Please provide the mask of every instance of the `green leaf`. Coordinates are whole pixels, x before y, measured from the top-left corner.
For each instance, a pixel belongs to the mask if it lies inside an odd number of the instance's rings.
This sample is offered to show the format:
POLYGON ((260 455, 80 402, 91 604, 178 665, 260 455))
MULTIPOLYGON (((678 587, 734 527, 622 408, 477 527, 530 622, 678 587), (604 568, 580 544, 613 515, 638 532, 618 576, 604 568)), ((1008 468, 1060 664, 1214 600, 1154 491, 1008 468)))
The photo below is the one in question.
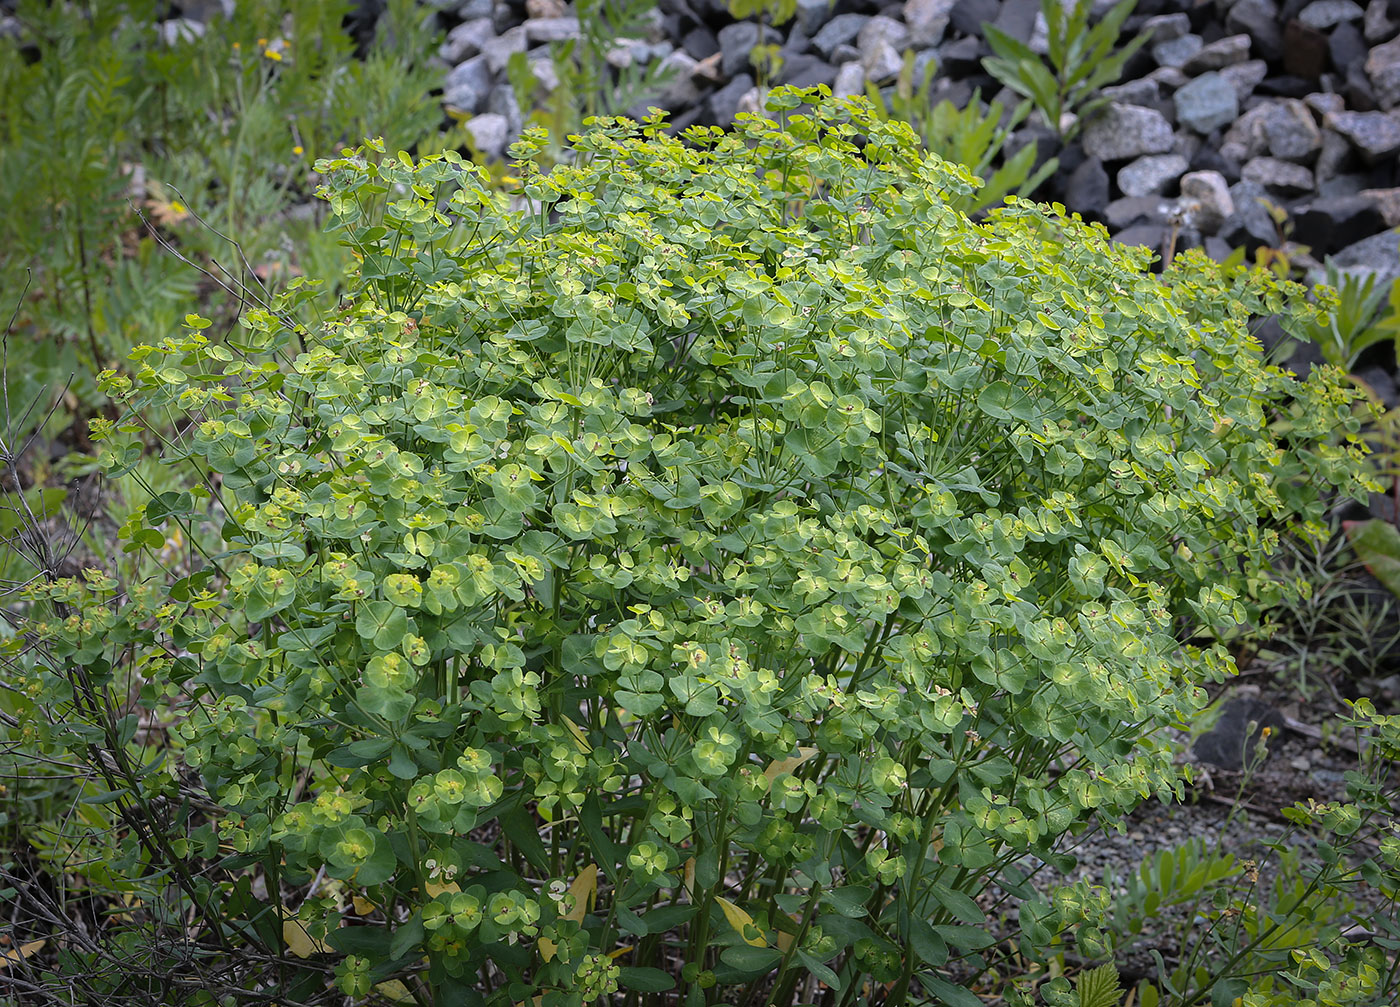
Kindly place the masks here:
POLYGON ((381 651, 394 650, 402 644, 405 637, 415 631, 404 610, 387 601, 370 601, 361 604, 355 622, 356 630, 361 638, 370 642, 381 651))
POLYGON ((530 815, 523 807, 517 805, 508 811, 500 813, 497 818, 505 835, 520 851, 534 868, 546 874, 549 874, 549 855, 540 837, 539 832, 530 815))
POLYGON ((921 919, 912 919, 910 925, 909 942, 911 948, 922 963, 936 967, 942 966, 948 960, 949 952, 947 944, 928 921, 921 919))
POLYGON ((811 954, 799 948, 796 952, 796 956, 813 976, 836 991, 842 990, 842 984, 836 972, 811 954))
POLYGON ((641 992, 663 992, 674 988, 676 984, 674 977, 658 968, 646 967, 622 967, 619 972, 618 981, 621 986, 641 992))
POLYGON ((919 981, 927 990, 935 995, 944 1007, 984 1007, 982 999, 966 988, 952 984, 941 977, 929 972, 920 972, 919 981))
POLYGON ((981 410, 994 418, 1003 420, 1016 419, 1029 423, 1035 419, 1035 411, 1028 395, 1023 389, 1013 386, 1005 381, 997 381, 988 385, 978 394, 977 403, 981 410))
POLYGON ((744 972, 764 972, 774 967, 781 961, 782 955, 777 949, 741 944, 725 948, 721 953, 720 958, 724 963, 744 972))
POLYGON ((417 913, 395 930, 389 946, 389 957, 395 960, 402 959, 419 946, 425 936, 425 931, 421 917, 417 913))
POLYGON ((932 884, 930 889, 935 898, 958 920, 971 926, 980 927, 986 923, 986 915, 972 898, 963 892, 952 889, 942 884, 932 884))
POLYGON ((1366 567, 1371 574, 1396 596, 1400 598, 1400 530, 1389 522, 1374 519, 1366 521, 1351 521, 1343 523, 1346 534, 1357 557, 1366 567))
POLYGON ((1115 966, 1111 964, 1106 964, 1093 969, 1081 972, 1076 979, 1076 990, 1079 1000, 1079 1007, 1119 1007, 1122 997, 1119 974, 1115 966))

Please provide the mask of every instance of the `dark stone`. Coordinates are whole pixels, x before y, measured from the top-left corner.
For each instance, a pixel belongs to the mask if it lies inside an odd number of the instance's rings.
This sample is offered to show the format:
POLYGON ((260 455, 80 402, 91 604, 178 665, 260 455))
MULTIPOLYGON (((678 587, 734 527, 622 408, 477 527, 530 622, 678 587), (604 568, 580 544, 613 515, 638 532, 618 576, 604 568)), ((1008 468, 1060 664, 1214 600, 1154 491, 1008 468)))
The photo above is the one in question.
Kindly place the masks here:
POLYGON ((1348 108, 1357 111, 1373 111, 1377 109, 1376 95, 1370 77, 1366 72, 1363 61, 1353 64, 1348 70, 1345 82, 1345 97, 1348 108))
POLYGON ((1330 52, 1327 35, 1319 30, 1310 28, 1296 20, 1289 20, 1284 31, 1284 44, 1283 65, 1287 73, 1314 80, 1327 70, 1330 58, 1330 52))
POLYGON ((1191 171, 1215 171, 1225 176, 1228 181, 1238 181, 1240 165, 1223 156, 1218 149, 1219 137, 1214 135, 1196 151, 1191 160, 1190 167, 1191 171))
POLYGON ((1243 245, 1251 253, 1259 247, 1266 245, 1273 246, 1279 239, 1278 230, 1268 210, 1261 201, 1276 202, 1261 185, 1250 181, 1242 180, 1229 187, 1235 212, 1224 224, 1219 233, 1234 246, 1243 245))
POLYGON ((1302 77, 1290 75, 1275 76, 1265 77, 1255 88, 1256 93, 1262 96, 1268 96, 1288 98, 1301 98, 1317 90, 1316 82, 1302 77))
POLYGON ((708 100, 711 121, 716 124, 727 126, 733 122, 738 106, 739 101, 754 85, 754 80, 748 73, 739 75, 711 95, 708 100))
POLYGON ((721 50, 717 37, 711 30, 703 25, 693 29, 682 38, 682 49, 689 55, 698 61, 706 58, 721 50))
POLYGON ((1122 230, 1141 223, 1151 224, 1160 229, 1166 224, 1174 201, 1158 196, 1146 196, 1144 197, 1126 197, 1115 200, 1107 204, 1104 213, 1105 220, 1112 230, 1122 230))
POLYGON ((939 46, 939 67, 949 75, 955 78, 965 77, 977 73, 981 70, 981 60, 984 55, 990 55, 990 50, 977 35, 968 35, 964 38, 939 46))
POLYGON ((1278 61, 1283 56, 1283 35, 1280 23, 1278 5, 1272 0, 1238 0, 1230 9, 1225 19, 1225 26, 1228 31, 1248 34, 1252 40, 1254 50, 1258 57, 1271 61, 1278 61))
POLYGON ((1384 220, 1372 201, 1360 196, 1319 198, 1293 216, 1294 228, 1294 239, 1310 248, 1313 255, 1317 257, 1330 254, 1384 229, 1384 220))
POLYGON ((1256 762, 1256 747, 1268 728, 1272 739, 1277 739, 1285 724, 1283 714, 1266 704, 1251 698, 1238 697, 1228 701, 1223 707, 1214 726, 1196 740, 1192 750, 1198 759, 1212 763, 1221 769, 1244 770, 1256 762))
POLYGON ((1394 409, 1400 402, 1400 393, 1391 374, 1382 368, 1374 366, 1359 371, 1355 374, 1356 378, 1367 386, 1383 404, 1386 409, 1394 409))
MULTIPOLYGON (((725 77, 732 77, 750 66, 750 62, 752 50, 761 43, 758 23, 745 21, 731 24, 721 29, 716 35, 722 54, 721 70, 725 77)), ((782 35, 775 29, 764 25, 762 36, 763 44, 778 44, 782 42, 782 35)))
POLYGON ((1363 64, 1369 49, 1360 29, 1357 25, 1351 22, 1344 22, 1333 29, 1328 39, 1329 51, 1332 64, 1337 71, 1344 74, 1355 64, 1363 64))
POLYGON ((1039 5, 1025 2, 1012 2, 1003 4, 994 22, 996 27, 1010 36, 1027 43, 1033 36, 1037 15, 1040 11, 1039 5))
POLYGON ((960 0, 954 6, 950 14, 950 23, 953 28, 965 35, 981 37, 983 22, 995 22, 1000 13, 1001 7, 999 0, 960 0))
POLYGON ((1101 219, 1109 201, 1109 175, 1098 158, 1089 157, 1071 173, 1065 187, 1063 203, 1072 210, 1096 219, 1101 219))
POLYGON ((799 55, 790 56, 785 60, 777 78, 778 84, 791 84, 798 87, 812 87, 822 84, 830 85, 834 82, 837 70, 814 55, 799 55))
POLYGON ((812 38, 812 47, 830 59, 836 48, 844 44, 853 43, 864 26, 871 19, 866 14, 840 14, 826 23, 812 38))
POLYGON ((1374 274, 1378 285, 1389 285, 1400 277, 1400 231, 1393 230, 1383 232, 1364 239, 1343 249, 1333 256, 1333 262, 1337 267, 1359 275, 1374 274))
POLYGON ((1211 235, 1204 238, 1203 247, 1206 254, 1216 262, 1224 262, 1233 253, 1233 249, 1227 241, 1215 235, 1211 235))
POLYGON ((1160 253, 1165 243, 1165 229, 1161 224, 1139 223, 1123 229, 1112 236, 1111 241, 1118 244, 1144 246, 1160 253))

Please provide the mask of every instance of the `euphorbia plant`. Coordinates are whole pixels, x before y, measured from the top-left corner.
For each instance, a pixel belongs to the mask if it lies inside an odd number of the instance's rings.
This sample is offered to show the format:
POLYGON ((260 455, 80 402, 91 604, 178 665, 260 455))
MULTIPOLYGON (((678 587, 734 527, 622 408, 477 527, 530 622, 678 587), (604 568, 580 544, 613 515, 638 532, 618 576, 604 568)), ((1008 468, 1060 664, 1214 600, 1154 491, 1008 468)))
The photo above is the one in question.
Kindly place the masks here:
MULTIPOLYGON (((1233 662, 1201 632, 1242 622, 1280 590, 1268 566, 1282 526, 1319 518, 1324 492, 1358 488, 1350 393, 1331 370, 1302 383, 1264 364, 1245 327, 1251 313, 1283 311, 1281 289, 1186 253, 1158 278, 1145 251, 1110 246, 1102 229, 1014 201, 978 225, 948 206, 972 189, 965 171, 922 155, 910 127, 806 91, 773 95, 780 122, 750 116, 733 133, 601 119, 573 142, 576 158, 546 175, 534 169, 535 133, 515 147, 527 209, 514 210, 458 157, 372 159, 365 150, 319 163, 338 230, 361 258, 358 291, 336 316, 305 327, 281 310, 249 312, 243 334, 221 346, 196 328, 138 352, 129 378, 109 374, 105 386, 143 415, 189 417, 163 454, 190 460, 227 513, 226 552, 155 605, 43 628, 60 680, 78 652, 136 638, 168 686, 142 699, 175 725, 171 745, 219 808, 187 849, 262 880, 201 890, 273 945, 294 921, 337 960, 340 986, 357 997, 394 978, 425 1002, 565 1005, 625 991, 628 1001, 715 1003, 734 985, 749 1004, 968 997, 953 981, 994 964, 990 889, 1019 904, 1020 950, 1034 960, 1071 928, 1092 956, 1104 898, 1083 886, 1036 898, 1023 870, 1029 855, 1063 866, 1060 842, 1090 821, 1181 788, 1161 727, 1193 714, 1233 662), (1292 403, 1286 445, 1270 423, 1292 403)), ((161 500, 127 528, 134 543, 199 501, 161 500)), ((101 426, 114 468, 138 454, 136 425, 101 426)), ((35 592, 89 610, 102 602, 70 584, 35 592)))

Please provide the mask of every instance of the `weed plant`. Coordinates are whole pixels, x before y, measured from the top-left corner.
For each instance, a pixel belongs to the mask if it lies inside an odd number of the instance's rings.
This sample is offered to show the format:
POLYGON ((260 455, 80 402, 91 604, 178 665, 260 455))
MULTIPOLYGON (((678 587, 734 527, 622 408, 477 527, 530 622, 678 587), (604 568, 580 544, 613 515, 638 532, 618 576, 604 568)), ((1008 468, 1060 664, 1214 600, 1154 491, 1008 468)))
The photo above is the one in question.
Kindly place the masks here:
POLYGON ((344 252, 321 237, 320 214, 294 214, 291 207, 313 204, 310 177, 314 161, 365 135, 384 133, 396 147, 415 148, 437 131, 441 114, 430 93, 440 73, 428 65, 434 33, 410 0, 392 0, 376 43, 359 60, 342 25, 349 3, 308 0, 239 2, 236 18, 211 17, 200 34, 161 35, 159 19, 169 5, 151 0, 113 0, 96 4, 23 0, 15 12, 21 35, 0 37, 0 291, 7 306, 19 302, 8 377, 14 402, 29 401, 73 383, 47 434, 102 405, 92 377, 156 333, 173 331, 194 303, 223 323, 237 310, 221 288, 265 283, 274 289, 299 270, 334 278, 344 267, 344 252), (160 249, 162 242, 176 246, 206 274, 160 249))

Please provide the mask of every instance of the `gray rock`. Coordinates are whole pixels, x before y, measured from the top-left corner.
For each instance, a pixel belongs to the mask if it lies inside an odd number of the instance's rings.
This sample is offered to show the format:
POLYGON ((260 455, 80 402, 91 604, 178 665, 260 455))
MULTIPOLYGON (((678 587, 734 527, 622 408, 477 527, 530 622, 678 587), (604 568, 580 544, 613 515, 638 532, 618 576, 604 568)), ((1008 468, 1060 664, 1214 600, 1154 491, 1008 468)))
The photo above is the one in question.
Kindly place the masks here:
POLYGON ((1321 147, 1321 132, 1310 110, 1303 102, 1296 99, 1285 99, 1270 106, 1270 113, 1264 118, 1264 129, 1269 152, 1273 157, 1291 161, 1304 162, 1314 159, 1321 147))
POLYGON ((1326 121, 1327 125, 1350 142, 1366 163, 1373 164, 1390 159, 1400 151, 1400 122, 1382 112, 1357 112, 1343 111, 1329 115, 1326 121))
MULTIPOLYGON (((721 69, 725 77, 733 77, 751 67, 751 53, 760 43, 759 25, 755 22, 743 21, 730 24, 718 31, 717 36, 722 54, 721 69)), ((775 29, 764 25, 761 43, 777 45, 782 43, 782 34, 775 29)))
POLYGON ((1347 173, 1334 176, 1324 181, 1319 180, 1318 191, 1319 196, 1328 197, 1350 196, 1359 195, 1366 186, 1366 178, 1356 174, 1347 173))
POLYGON ((1161 194, 1186 171, 1189 165, 1187 158, 1179 154, 1146 155, 1129 163, 1118 172, 1117 180, 1120 191, 1127 197, 1137 197, 1161 194))
POLYGON ((1098 158, 1088 157, 1071 173, 1066 183, 1064 202, 1073 211, 1088 215, 1101 216, 1109 202, 1109 176, 1098 158))
POLYGON ((499 74, 504 70, 511 55, 517 52, 524 52, 527 48, 527 38, 524 26, 520 24, 485 42, 480 49, 492 74, 499 74))
POLYGON ((1174 139, 1172 153, 1179 154, 1191 161, 1197 156, 1204 143, 1203 139, 1193 133, 1177 131, 1174 135, 1174 139))
POLYGON ((1381 109, 1390 109, 1400 104, 1400 37, 1373 48, 1365 61, 1365 70, 1371 82, 1377 102, 1381 109))
POLYGON ((1000 13, 1001 7, 999 0, 957 0, 950 13, 950 20, 953 27, 962 34, 979 38, 983 35, 982 24, 988 22, 995 23, 1000 13))
POLYGON ((457 16, 465 21, 485 17, 491 17, 494 5, 494 0, 467 0, 457 8, 457 16))
POLYGON ((499 114, 506 119, 508 132, 511 137, 518 135, 523 126, 523 118, 519 102, 514 89, 509 83, 502 83, 493 89, 487 101, 485 112, 499 114))
POLYGON ((844 43, 837 46, 832 52, 829 58, 829 62, 838 66, 847 62, 856 61, 860 60, 860 54, 858 50, 855 46, 848 43, 844 43))
POLYGON ((910 46, 910 32, 905 24, 893 18, 878 14, 865 22, 856 36, 856 44, 863 56, 880 43, 886 43, 901 52, 910 46))
POLYGON ((747 72, 737 76, 726 85, 712 94, 709 99, 711 117, 715 123, 726 126, 733 122, 739 106, 740 99, 754 87, 754 80, 747 72))
POLYGON ((1158 84, 1160 91, 1173 92, 1186 84, 1190 79, 1178 67, 1156 67, 1144 78, 1158 84))
POLYGON ((869 19, 869 15, 855 14, 842 14, 828 21, 812 38, 811 43, 814 48, 830 61, 837 46, 851 42, 856 39, 864 25, 869 19))
POLYGON ((1340 269, 1358 276, 1373 274, 1377 277, 1377 285, 1388 285, 1400 277, 1400 231, 1391 230, 1364 239, 1336 253, 1332 258, 1333 263, 1340 269))
POLYGON ((1111 229, 1115 231, 1140 223, 1149 223, 1159 227, 1167 223, 1172 213, 1175 201, 1156 196, 1124 197, 1109 203, 1105 210, 1105 218, 1111 229))
POLYGON ((498 113, 484 113, 466 120, 464 127, 471 138, 473 145, 478 152, 492 159, 501 159, 510 138, 510 123, 506 115, 498 113))
POLYGON ((1365 12, 1359 5, 1351 0, 1315 0, 1300 11, 1296 19, 1308 27, 1319 30, 1326 30, 1342 23, 1362 18, 1365 12))
POLYGON ((643 40, 634 38, 616 38, 611 40, 611 44, 605 55, 606 63, 620 71, 635 65, 645 65, 652 57, 652 46, 643 40))
POLYGON ((525 0, 526 19, 558 18, 566 16, 568 12, 567 5, 564 0, 525 0))
POLYGON ((1152 16, 1146 19, 1142 26, 1141 31, 1149 33, 1153 44, 1171 41, 1187 35, 1190 31, 1190 17, 1184 13, 1173 13, 1152 16))
POLYGON ((530 70, 536 82, 536 93, 546 95, 550 94, 559 87, 560 81, 552 55, 548 49, 540 49, 530 54, 530 70))
POLYGON ((890 81, 898 76, 903 66, 903 58, 900 51, 886 41, 877 41, 864 50, 860 62, 868 80, 880 84, 890 81))
POLYGON ((1254 90, 1265 78, 1268 72, 1267 64, 1263 59, 1251 60, 1225 67, 1218 72, 1235 88, 1238 99, 1242 103, 1253 94, 1254 90))
POLYGON ((1265 759, 1272 740, 1274 748, 1285 723, 1283 715, 1268 705, 1250 698, 1234 698, 1226 703, 1213 727, 1197 739, 1193 746, 1193 752, 1199 760, 1211 763, 1222 769, 1241 771, 1256 763, 1258 746, 1263 742, 1265 759), (1271 733, 1267 740, 1264 733, 1266 727, 1271 733))
POLYGON ((1137 105, 1152 107, 1160 98, 1160 86, 1157 80, 1149 78, 1142 78, 1122 84, 1104 88, 1101 93, 1106 99, 1126 105, 1137 105))
POLYGON ((1226 29, 1231 32, 1250 36, 1258 55, 1267 60, 1279 60, 1283 53, 1283 34, 1280 22, 1280 12, 1274 0, 1239 0, 1230 7, 1225 19, 1226 29))
POLYGON ((579 37, 580 31, 578 17, 551 17, 549 18, 534 18, 526 21, 523 26, 525 30, 527 40, 531 43, 556 43, 579 37))
POLYGON ((796 15, 797 27, 809 38, 817 32, 831 17, 833 6, 832 0, 797 0, 796 15))
POLYGON ((851 61, 841 65, 838 69, 832 88, 834 97, 839 98, 865 94, 865 75, 864 70, 859 61, 851 61))
POLYGON ((1245 112, 1236 120, 1224 134, 1220 148, 1222 156, 1241 162, 1260 155, 1266 151, 1268 143, 1266 128, 1267 119, 1272 113, 1272 106, 1268 103, 1256 105, 1245 112))
POLYGON ((1143 222, 1132 225, 1112 235, 1110 240, 1116 244, 1147 247, 1157 252, 1161 251, 1165 244, 1166 232, 1163 225, 1143 222))
POLYGON ((1227 79, 1217 72, 1207 72, 1195 78, 1175 92, 1174 99, 1178 122, 1200 134, 1207 134, 1235 120, 1239 114, 1239 101, 1235 89, 1227 79))
POLYGON ((1200 171, 1186 174, 1179 180, 1183 204, 1190 214, 1193 223, 1202 232, 1209 235, 1216 235, 1227 219, 1236 212, 1225 177, 1216 171, 1200 171))
POLYGON ((904 22, 909 31, 910 43, 913 47, 921 49, 938 45, 944 38, 956 0, 906 0, 904 7, 904 22))
POLYGON ((477 55, 456 66, 447 74, 443 88, 443 104, 467 113, 474 113, 481 109, 492 89, 493 77, 485 55, 477 55))
POLYGON ((1384 228, 1384 221, 1374 202, 1358 194, 1350 196, 1319 197, 1305 207, 1295 208, 1293 214, 1293 239, 1308 247, 1314 256, 1322 257, 1374 234, 1384 228))
POLYGON ((764 112, 763 106, 767 93, 767 89, 756 86, 751 88, 740 97, 736 106, 736 117, 741 114, 757 115, 764 112))
POLYGON ((1316 116, 1324 121, 1328 115, 1345 111, 1345 101, 1341 95, 1333 93, 1315 92, 1305 96, 1303 100, 1316 116))
POLYGON ((439 49, 439 55, 445 62, 455 65, 481 52, 481 47, 495 35, 492 18, 484 17, 461 23, 451 31, 439 49))
POLYGON ((799 54, 786 57, 777 77, 777 84, 788 84, 798 87, 813 87, 823 84, 830 86, 835 82, 837 69, 813 54, 799 54))
POLYGON ((1102 161, 1126 160, 1149 154, 1161 154, 1171 151, 1173 139, 1170 124, 1159 111, 1138 106, 1110 103, 1084 127, 1082 142, 1085 153, 1102 161))
POLYGON ((1324 129, 1322 140, 1322 146, 1314 167, 1315 180, 1320 184, 1341 174, 1350 166, 1353 159, 1353 149, 1350 141, 1333 131, 1324 129))
POLYGON ((670 75, 670 84, 652 103, 671 111, 681 110, 697 104, 701 99, 701 91, 694 77, 699 62, 682 50, 675 50, 661 61, 661 72, 670 75))
POLYGON ((1249 57, 1251 41, 1247 34, 1237 34, 1222 38, 1205 46, 1187 61, 1181 69, 1188 74, 1196 74, 1211 70, 1219 70, 1225 67, 1246 61, 1249 57))
POLYGON ((1230 196, 1236 211, 1226 220, 1219 233, 1234 244, 1239 245, 1243 244, 1252 249, 1261 245, 1272 245, 1279 240, 1278 228, 1269 210, 1276 202, 1261 185, 1247 180, 1241 180, 1230 187, 1230 196))
POLYGON ((1241 170, 1242 179, 1255 182, 1280 195, 1297 195, 1313 191, 1315 184, 1313 173, 1304 166, 1270 157, 1258 157, 1246 163, 1241 170))
POLYGON ((1386 227, 1395 227, 1400 226, 1400 188, 1389 188, 1387 189, 1369 189, 1363 190, 1358 194, 1367 200, 1375 207, 1382 218, 1386 227))
POLYGON ((1380 43, 1395 35, 1395 26, 1389 17, 1389 7, 1388 0, 1370 0, 1365 12, 1363 23, 1363 35, 1366 41, 1373 45, 1380 43))
POLYGON ((1153 44, 1151 48, 1152 56, 1159 66, 1182 67, 1203 49, 1204 42, 1200 35, 1187 34, 1169 40, 1153 44))

